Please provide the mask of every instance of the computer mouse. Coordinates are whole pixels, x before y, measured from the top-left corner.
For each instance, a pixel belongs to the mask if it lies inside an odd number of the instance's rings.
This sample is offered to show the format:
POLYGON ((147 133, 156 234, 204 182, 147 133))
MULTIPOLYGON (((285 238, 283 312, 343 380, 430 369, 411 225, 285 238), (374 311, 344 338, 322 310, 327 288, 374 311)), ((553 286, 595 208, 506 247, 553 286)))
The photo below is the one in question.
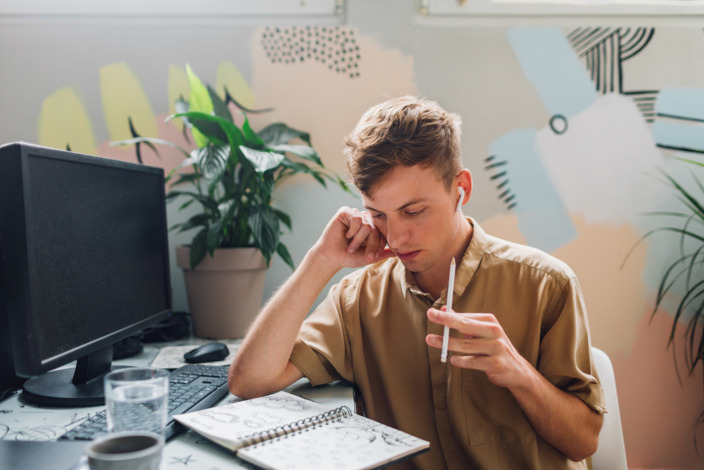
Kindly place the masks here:
POLYGON ((184 360, 188 363, 200 363, 224 360, 229 355, 229 350, 226 344, 218 342, 210 342, 202 345, 196 348, 191 350, 184 354, 184 360))

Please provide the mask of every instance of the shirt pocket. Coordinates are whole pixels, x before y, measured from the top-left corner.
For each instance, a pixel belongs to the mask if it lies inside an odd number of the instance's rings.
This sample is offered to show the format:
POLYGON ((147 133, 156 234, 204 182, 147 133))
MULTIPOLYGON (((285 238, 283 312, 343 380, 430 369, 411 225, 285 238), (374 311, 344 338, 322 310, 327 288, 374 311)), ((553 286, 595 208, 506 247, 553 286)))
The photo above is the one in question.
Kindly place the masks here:
POLYGON ((464 422, 467 442, 471 447, 491 443, 506 443, 523 445, 535 441, 535 431, 512 395, 506 388, 496 386, 491 383, 482 371, 462 370, 462 407, 464 414, 464 422))

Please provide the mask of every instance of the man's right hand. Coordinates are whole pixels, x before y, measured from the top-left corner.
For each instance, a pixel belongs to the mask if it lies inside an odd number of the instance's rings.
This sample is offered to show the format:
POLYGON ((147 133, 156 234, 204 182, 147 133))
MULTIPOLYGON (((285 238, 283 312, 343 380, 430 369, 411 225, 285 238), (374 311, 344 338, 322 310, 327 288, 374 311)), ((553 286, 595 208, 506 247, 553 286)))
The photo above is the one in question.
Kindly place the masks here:
POLYGON ((328 224, 313 249, 318 254, 328 259, 340 269, 346 267, 361 267, 394 256, 393 252, 388 249, 386 240, 381 233, 374 225, 372 217, 368 212, 342 206, 328 224))
POLYGON ((267 394, 282 389, 303 376, 302 372, 289 360, 302 323, 320 293, 336 272, 345 267, 361 267, 395 255, 386 246, 386 240, 375 226, 369 213, 343 207, 335 215, 328 224, 317 242, 306 255, 292 275, 266 304, 251 326, 229 370, 229 386, 232 393, 245 399, 267 394))

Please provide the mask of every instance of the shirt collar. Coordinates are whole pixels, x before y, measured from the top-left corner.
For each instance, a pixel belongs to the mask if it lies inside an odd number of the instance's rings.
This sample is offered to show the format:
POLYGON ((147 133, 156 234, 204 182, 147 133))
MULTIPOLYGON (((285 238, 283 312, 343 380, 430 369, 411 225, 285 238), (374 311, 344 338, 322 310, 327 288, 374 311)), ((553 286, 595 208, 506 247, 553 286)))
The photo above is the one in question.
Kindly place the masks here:
MULTIPOLYGON (((454 295, 460 295, 464 292, 481 263, 482 258, 484 254, 487 241, 487 235, 477 222, 470 217, 466 218, 473 227, 473 234, 469 245, 462 258, 456 271, 454 290, 454 295)), ((444 296, 446 299, 446 291, 444 296)))
MULTIPOLYGON (((473 235, 469 245, 457 267, 455 279, 454 293, 459 296, 465 290, 479 266, 485 250, 487 235, 475 220, 470 217, 466 217, 469 222, 473 227, 473 235)), ((407 270, 403 264, 399 262, 396 267, 398 270, 402 291, 405 298, 409 293, 430 298, 430 295, 421 290, 417 284, 411 272, 407 270)), ((446 299, 446 291, 442 291, 441 298, 446 299)))
POLYGON ((427 295, 418 286, 411 272, 406 269, 402 262, 398 261, 395 268, 397 272, 397 277, 400 281, 402 292, 405 299, 408 293, 421 296, 427 295))

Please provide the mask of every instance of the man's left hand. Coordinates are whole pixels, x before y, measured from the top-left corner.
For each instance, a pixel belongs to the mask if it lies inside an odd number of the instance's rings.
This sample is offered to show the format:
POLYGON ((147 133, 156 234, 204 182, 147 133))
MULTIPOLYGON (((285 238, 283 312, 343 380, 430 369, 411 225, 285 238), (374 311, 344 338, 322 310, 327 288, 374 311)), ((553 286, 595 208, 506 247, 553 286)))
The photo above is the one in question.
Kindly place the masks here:
MULTIPOLYGON (((441 310, 430 308, 427 313, 430 321, 450 328, 459 332, 461 337, 449 337, 448 350, 456 353, 449 358, 452 365, 458 367, 483 371, 491 382, 495 385, 508 388, 519 387, 532 367, 518 352, 512 344, 494 315, 489 313, 468 313, 446 312, 444 306, 441 310)), ((432 347, 442 348, 443 336, 431 334, 426 336, 426 343, 432 347)))

